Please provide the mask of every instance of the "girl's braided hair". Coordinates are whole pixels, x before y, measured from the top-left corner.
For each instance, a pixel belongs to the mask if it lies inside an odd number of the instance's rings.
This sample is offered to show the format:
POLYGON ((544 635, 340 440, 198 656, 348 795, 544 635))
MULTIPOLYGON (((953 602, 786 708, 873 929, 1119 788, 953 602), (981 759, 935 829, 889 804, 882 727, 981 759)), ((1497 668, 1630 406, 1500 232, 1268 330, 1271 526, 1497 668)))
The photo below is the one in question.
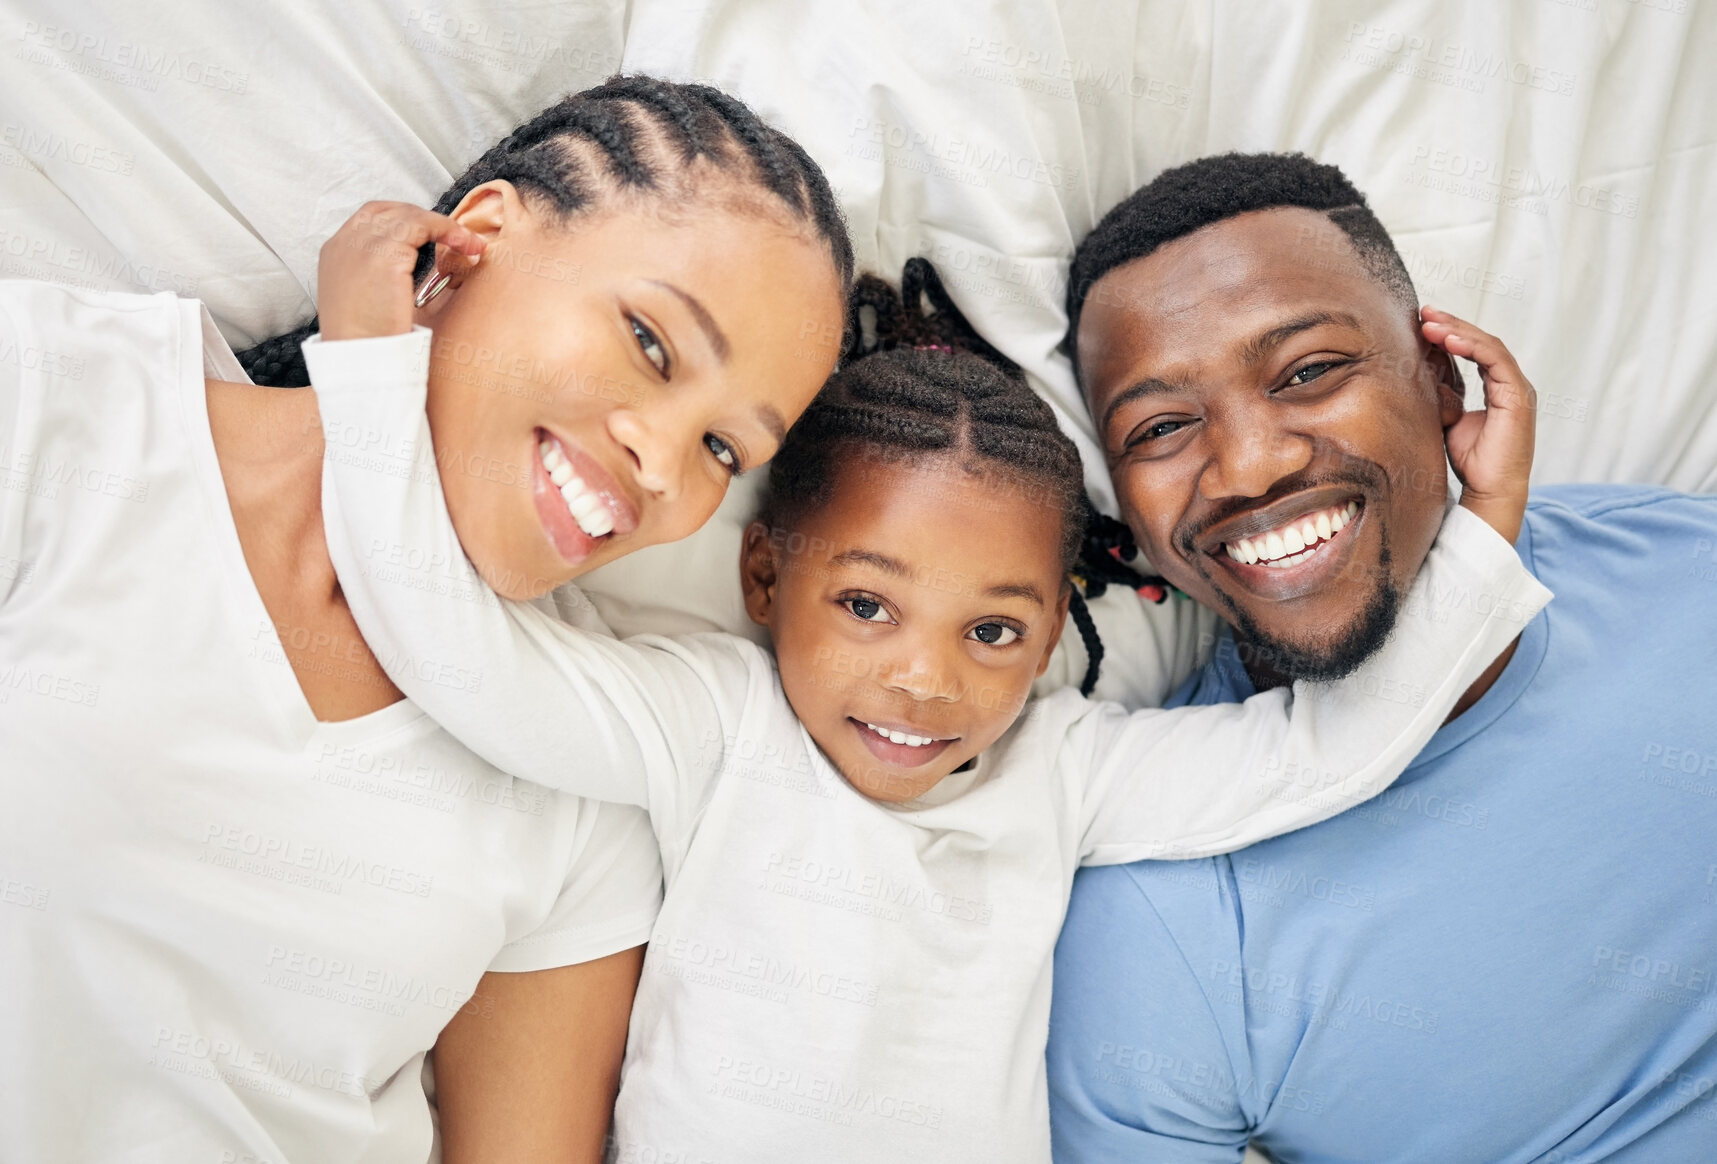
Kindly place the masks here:
MULTIPOLYGON (((1046 401, 1028 385, 1020 368, 979 335, 953 303, 931 263, 921 257, 906 262, 899 291, 874 275, 859 276, 849 301, 848 338, 841 365, 791 431, 771 464, 766 501, 760 519, 773 529, 787 529, 831 499, 837 467, 863 457, 893 460, 925 455, 954 455, 965 471, 995 476, 1003 505, 1018 500, 1051 504, 1062 513, 1061 567, 1078 574, 1093 597, 1110 581, 1144 582, 1103 549, 1098 574, 1078 562, 1092 552, 1087 531, 1094 517, 1105 522, 1084 497, 1082 460, 1046 401)), ((1069 607, 1090 659, 1080 692, 1091 693, 1104 649, 1078 587, 1074 586, 1069 607)))
MULTIPOLYGON (((609 196, 622 193, 682 197, 692 193, 692 166, 699 160, 765 195, 761 204, 803 223, 827 244, 844 289, 853 277, 853 255, 843 216, 822 170, 793 139, 763 123, 742 101, 709 86, 668 82, 645 76, 616 76, 593 88, 568 96, 523 124, 481 156, 433 206, 438 213, 449 214, 472 189, 485 182, 503 178, 562 217, 578 213, 609 196)), ((310 383, 299 345, 318 328, 315 320, 239 354, 240 363, 257 384, 285 387, 310 383)), ((427 276, 434 263, 434 246, 425 246, 418 260, 416 278, 427 276)))

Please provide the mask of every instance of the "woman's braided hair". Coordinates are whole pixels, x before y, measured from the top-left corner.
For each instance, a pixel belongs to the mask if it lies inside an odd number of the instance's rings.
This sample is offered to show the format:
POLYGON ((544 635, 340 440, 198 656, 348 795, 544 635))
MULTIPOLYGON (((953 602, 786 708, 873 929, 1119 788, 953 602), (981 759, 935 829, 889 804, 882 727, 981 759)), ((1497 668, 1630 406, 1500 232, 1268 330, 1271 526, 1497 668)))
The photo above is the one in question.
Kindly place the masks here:
MULTIPOLYGON (((964 470, 993 476, 1023 499, 1057 506, 1062 517, 1062 568, 1077 573, 1093 597, 1108 583, 1137 577, 1105 550, 1101 551, 1101 576, 1076 563, 1091 550, 1087 531, 1093 516, 1105 522, 1084 497, 1082 460, 1045 400, 1028 385, 1020 369, 974 330, 950 298, 930 262, 915 257, 904 265, 900 292, 875 275, 859 276, 849 301, 848 338, 841 365, 791 431, 771 464, 766 503, 759 519, 777 531, 786 529, 831 500, 837 468, 866 456, 889 461, 927 455, 955 455, 964 470)), ((1090 694, 1104 650, 1077 586, 1069 605, 1090 659, 1080 692, 1090 694)))
MULTIPOLYGON (((793 139, 763 123, 742 101, 709 86, 668 82, 645 76, 616 76, 593 88, 568 96, 523 124, 481 156, 433 206, 438 213, 449 214, 472 189, 485 182, 504 179, 563 218, 583 211, 607 196, 628 193, 659 197, 690 195, 696 175, 690 172, 698 160, 764 194, 759 208, 786 212, 826 242, 844 289, 853 277, 853 255, 843 216, 822 170, 793 139)), ((310 383, 299 345, 318 328, 316 319, 239 354, 240 364, 257 384, 286 387, 310 383)), ((417 279, 426 276, 434 263, 434 246, 425 246, 417 263, 417 279)))

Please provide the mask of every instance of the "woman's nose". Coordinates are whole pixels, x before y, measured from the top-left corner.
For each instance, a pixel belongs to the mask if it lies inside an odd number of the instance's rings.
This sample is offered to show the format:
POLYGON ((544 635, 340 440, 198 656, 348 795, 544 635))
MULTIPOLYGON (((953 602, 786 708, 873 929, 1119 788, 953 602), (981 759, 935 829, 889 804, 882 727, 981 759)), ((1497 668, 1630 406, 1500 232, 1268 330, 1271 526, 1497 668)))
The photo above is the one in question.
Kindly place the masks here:
POLYGON ((680 431, 685 425, 663 425, 630 408, 617 408, 610 413, 607 422, 610 434, 629 455, 637 481, 644 489, 662 500, 675 500, 682 489, 687 452, 682 446, 690 438, 680 431))

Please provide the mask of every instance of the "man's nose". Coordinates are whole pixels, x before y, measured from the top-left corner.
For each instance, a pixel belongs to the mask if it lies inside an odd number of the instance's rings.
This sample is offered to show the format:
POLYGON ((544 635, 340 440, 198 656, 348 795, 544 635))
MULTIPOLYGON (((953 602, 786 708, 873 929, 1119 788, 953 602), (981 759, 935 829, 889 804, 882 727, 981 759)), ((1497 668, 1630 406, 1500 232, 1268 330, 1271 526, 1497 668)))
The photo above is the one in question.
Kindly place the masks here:
POLYGON ((1209 455, 1199 481, 1199 494, 1209 500, 1236 497, 1259 497, 1267 493, 1278 481, 1309 466, 1314 455, 1313 442, 1307 437, 1267 422, 1261 414, 1249 410, 1207 422, 1205 439, 1209 455))

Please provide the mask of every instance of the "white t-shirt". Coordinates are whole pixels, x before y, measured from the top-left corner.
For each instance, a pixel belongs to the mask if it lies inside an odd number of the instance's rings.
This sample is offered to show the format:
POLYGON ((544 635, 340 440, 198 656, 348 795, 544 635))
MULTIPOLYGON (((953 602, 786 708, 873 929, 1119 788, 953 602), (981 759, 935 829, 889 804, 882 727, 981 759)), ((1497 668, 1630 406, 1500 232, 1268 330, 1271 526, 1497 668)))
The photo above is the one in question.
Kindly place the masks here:
MULTIPOLYGON (((434 472, 399 473, 332 458, 324 467, 324 506, 331 554, 355 618, 382 655, 429 657, 494 676, 479 692, 449 691, 402 672, 399 683, 480 755, 546 783, 648 806, 661 846, 668 890, 634 1009, 614 1132, 621 1164, 1048 1160, 1045 1059, 1053 950, 1077 865, 1217 854, 1326 818, 1379 792, 1408 765, 1466 688, 1550 598, 1505 541, 1465 509, 1450 514, 1386 647, 1346 681, 1265 692, 1242 704, 1132 713, 1064 690, 1037 700, 977 763, 904 806, 872 802, 848 785, 795 718, 768 651, 731 635, 643 636, 623 642, 578 632, 520 604, 452 600, 427 588, 378 585, 359 548, 397 539, 430 561, 461 557, 434 472)), ((305 345, 325 421, 368 434, 422 467, 434 456, 423 415, 428 336, 305 345)))
MULTIPOLYGON (((203 377, 244 378, 195 301, 0 282, 0 954, 0 1161, 306 1162, 425 1162, 435 1130, 422 1076, 425 1053, 486 971, 530 971, 591 960, 645 941, 658 907, 659 855, 644 814, 511 779, 478 760, 408 701, 347 722, 317 723, 297 684, 241 554, 209 430, 203 377)), ((418 669, 440 682, 479 691, 488 672, 418 669)))

